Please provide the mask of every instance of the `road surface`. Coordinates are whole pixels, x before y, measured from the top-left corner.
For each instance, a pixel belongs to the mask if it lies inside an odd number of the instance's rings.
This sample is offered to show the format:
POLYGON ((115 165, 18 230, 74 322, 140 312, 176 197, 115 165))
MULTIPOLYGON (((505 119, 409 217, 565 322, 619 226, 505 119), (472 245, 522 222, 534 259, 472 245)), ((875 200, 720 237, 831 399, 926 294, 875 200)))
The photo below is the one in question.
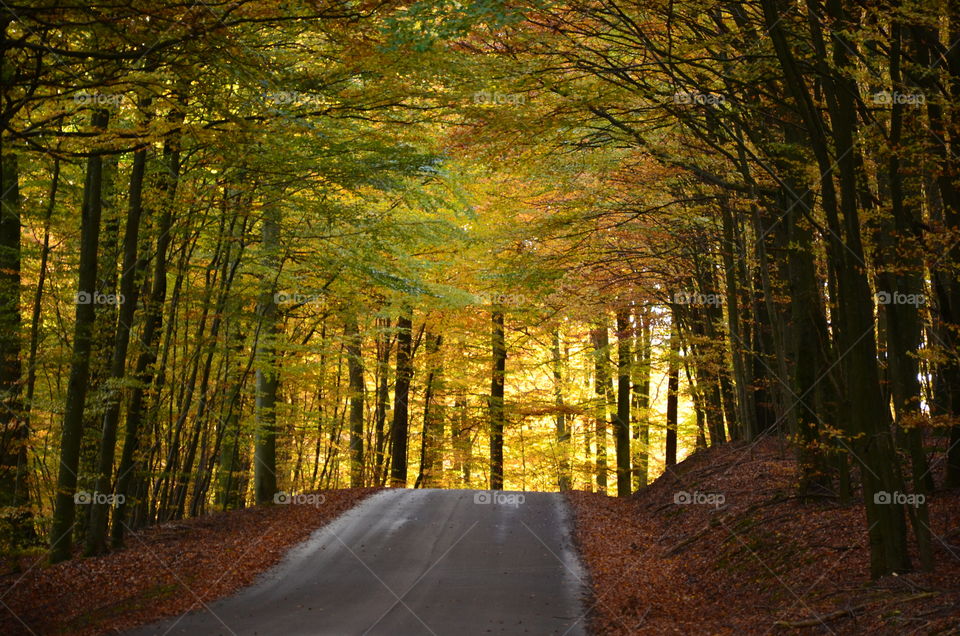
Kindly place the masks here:
POLYGON ((486 491, 388 489, 372 496, 291 550, 280 563, 235 595, 209 604, 207 608, 127 632, 132 636, 169 634, 240 635, 423 635, 518 634, 579 636, 585 634, 584 576, 571 540, 570 522, 562 495, 550 493, 498 493, 493 497, 486 491))

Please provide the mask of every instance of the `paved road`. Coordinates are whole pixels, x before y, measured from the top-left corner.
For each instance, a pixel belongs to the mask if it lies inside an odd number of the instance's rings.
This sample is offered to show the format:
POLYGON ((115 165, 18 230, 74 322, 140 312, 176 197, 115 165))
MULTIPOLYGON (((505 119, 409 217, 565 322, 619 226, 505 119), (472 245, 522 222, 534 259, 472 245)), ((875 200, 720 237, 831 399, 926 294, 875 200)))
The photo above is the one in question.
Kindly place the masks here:
POLYGON ((130 635, 187 634, 287 635, 326 634, 340 636, 358 634, 401 636, 411 635, 528 634, 584 635, 582 573, 570 535, 570 524, 562 495, 547 493, 499 493, 500 502, 478 503, 476 497, 491 499, 485 491, 392 489, 377 493, 290 551, 281 563, 260 577, 253 585, 202 610, 135 630, 130 635))

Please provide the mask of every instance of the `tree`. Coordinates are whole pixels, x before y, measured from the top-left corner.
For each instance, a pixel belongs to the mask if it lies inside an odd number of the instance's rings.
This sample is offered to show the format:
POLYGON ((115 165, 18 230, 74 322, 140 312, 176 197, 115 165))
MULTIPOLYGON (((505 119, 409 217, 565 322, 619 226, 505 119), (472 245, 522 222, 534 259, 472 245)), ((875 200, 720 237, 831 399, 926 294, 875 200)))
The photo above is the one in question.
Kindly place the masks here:
POLYGON ((364 479, 363 471, 364 463, 363 435, 364 415, 364 399, 365 389, 361 342, 359 328, 355 317, 351 316, 345 320, 344 333, 346 340, 346 351, 348 359, 350 394, 350 438, 349 442, 351 467, 350 472, 350 481, 351 487, 359 487, 363 485, 364 479))
MULTIPOLYGON (((95 312, 97 269, 97 254, 100 230, 102 171, 102 156, 95 154, 88 158, 84 191, 84 202, 81 212, 80 271, 76 299, 76 315, 69 380, 65 406, 55 509, 51 533, 51 562, 57 562, 69 559, 72 553, 76 495, 82 503, 90 494, 75 493, 79 463, 85 400, 88 384, 95 312)), ((108 112, 100 110, 93 115, 90 123, 96 130, 105 131, 109 120, 108 112)))
POLYGON ((412 312, 406 308, 397 319, 396 385, 394 395, 394 413, 391 428, 391 486, 396 487, 407 487, 407 437, 409 422, 408 406, 410 387, 413 375, 412 356, 412 312))
POLYGON ((502 490, 504 486, 504 448, 503 439, 505 419, 504 412, 505 373, 507 352, 506 348, 504 326, 505 319, 502 307, 494 306, 491 315, 492 328, 491 339, 492 366, 490 395, 489 399, 490 461, 490 490, 502 490))
POLYGON ((614 425, 617 465, 617 494, 621 497, 628 497, 631 493, 630 415, 631 405, 631 377, 630 373, 633 362, 630 341, 630 323, 628 311, 624 308, 617 310, 616 320, 618 348, 617 375, 617 409, 614 425))
POLYGON ((255 469, 254 478, 256 503, 271 503, 277 493, 276 410, 279 381, 276 352, 278 330, 277 325, 277 304, 274 280, 280 267, 279 250, 280 221, 277 210, 268 204, 264 210, 261 232, 262 236, 263 264, 267 272, 264 281, 258 308, 259 321, 257 342, 256 395, 256 406, 257 430, 254 459, 255 469))

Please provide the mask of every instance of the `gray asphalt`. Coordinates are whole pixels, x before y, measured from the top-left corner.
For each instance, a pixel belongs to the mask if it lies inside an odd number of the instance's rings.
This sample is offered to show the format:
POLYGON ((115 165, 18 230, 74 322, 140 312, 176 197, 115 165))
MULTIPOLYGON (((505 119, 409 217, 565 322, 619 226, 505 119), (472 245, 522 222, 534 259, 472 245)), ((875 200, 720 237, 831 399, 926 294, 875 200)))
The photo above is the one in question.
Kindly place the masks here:
POLYGON ((585 577, 572 542, 570 522, 563 496, 551 493, 501 493, 493 503, 485 491, 392 489, 376 493, 290 551, 280 563, 233 596, 211 603, 204 609, 128 632, 132 636, 168 634, 307 635, 414 635, 525 634, 585 635, 585 577))

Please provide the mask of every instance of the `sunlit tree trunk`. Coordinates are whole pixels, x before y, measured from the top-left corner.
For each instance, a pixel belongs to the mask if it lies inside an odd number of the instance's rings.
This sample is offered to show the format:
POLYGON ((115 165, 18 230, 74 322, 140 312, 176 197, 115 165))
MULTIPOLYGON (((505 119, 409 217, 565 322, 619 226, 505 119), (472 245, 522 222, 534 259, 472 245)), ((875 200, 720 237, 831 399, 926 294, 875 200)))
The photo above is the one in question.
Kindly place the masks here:
POLYGON ((267 273, 264 279, 258 308, 259 324, 257 341, 256 384, 255 401, 256 435, 254 457, 254 487, 256 504, 271 503, 277 491, 277 439, 276 408, 279 385, 279 372, 276 347, 278 332, 278 308, 275 296, 276 286, 275 280, 279 273, 280 264, 279 253, 280 244, 279 240, 280 226, 279 210, 269 203, 264 210, 262 225, 262 236, 263 260, 267 273))
POLYGON ((564 491, 571 489, 570 460, 570 444, 571 436, 567 421, 564 400, 564 358, 561 354, 561 336, 558 328, 553 328, 552 333, 551 350, 554 393, 554 400, 557 411, 555 418, 556 428, 557 462, 556 460, 557 480, 559 490, 564 491))
POLYGON ((350 395, 350 412, 349 416, 350 426, 349 446, 350 450, 350 481, 351 487, 361 487, 363 483, 364 454, 363 443, 364 397, 365 393, 364 372, 362 357, 362 343, 359 328, 355 317, 351 316, 346 319, 344 327, 348 365, 348 371, 350 395))
POLYGON ((634 364, 632 369, 633 401, 633 448, 632 459, 634 476, 634 488, 638 490, 646 486, 649 478, 649 440, 650 424, 649 413, 652 343, 649 315, 643 310, 636 312, 633 327, 634 353, 634 364))
POLYGON ((594 386, 595 400, 594 415, 596 454, 596 485, 598 492, 605 494, 607 489, 607 454, 608 405, 611 386, 609 351, 609 340, 607 327, 604 321, 601 325, 594 328, 591 332, 594 362, 594 386))

